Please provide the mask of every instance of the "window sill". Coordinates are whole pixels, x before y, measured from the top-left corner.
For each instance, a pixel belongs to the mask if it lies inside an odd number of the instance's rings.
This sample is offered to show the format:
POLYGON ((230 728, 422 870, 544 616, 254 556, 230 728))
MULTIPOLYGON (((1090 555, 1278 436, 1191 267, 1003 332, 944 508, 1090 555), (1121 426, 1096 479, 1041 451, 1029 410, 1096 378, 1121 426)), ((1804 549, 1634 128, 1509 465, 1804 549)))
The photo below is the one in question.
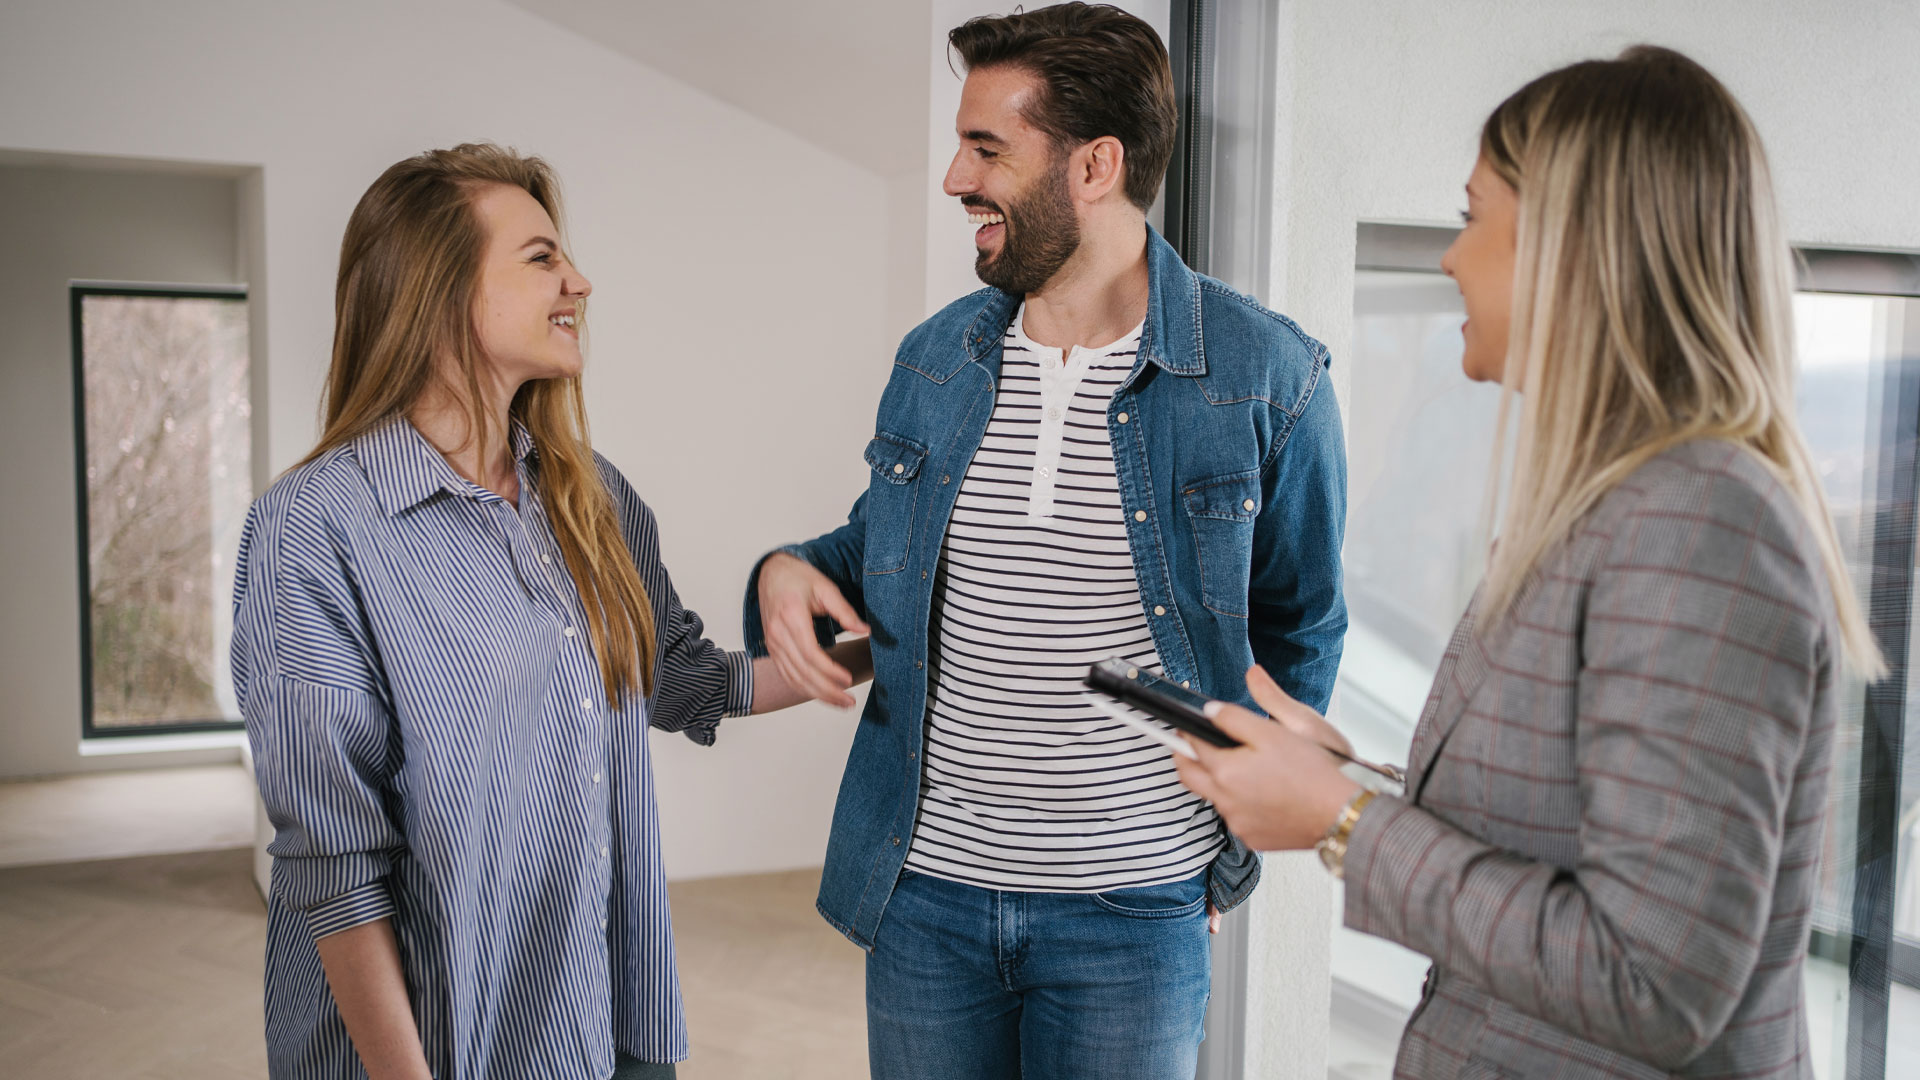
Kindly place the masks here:
POLYGON ((168 734, 147 736, 119 736, 108 738, 83 739, 78 746, 81 757, 97 757, 243 748, 247 744, 244 730, 168 734))

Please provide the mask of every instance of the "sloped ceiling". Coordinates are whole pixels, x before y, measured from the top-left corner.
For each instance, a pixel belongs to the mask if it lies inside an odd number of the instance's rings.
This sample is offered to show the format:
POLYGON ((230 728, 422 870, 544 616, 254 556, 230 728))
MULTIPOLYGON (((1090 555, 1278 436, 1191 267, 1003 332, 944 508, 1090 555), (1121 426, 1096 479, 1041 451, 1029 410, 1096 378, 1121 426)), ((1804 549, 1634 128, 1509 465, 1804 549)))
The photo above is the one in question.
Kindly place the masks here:
POLYGON ((655 0, 507 0, 517 6, 679 79, 873 172, 888 175, 925 167, 931 7, 925 0, 655 0))

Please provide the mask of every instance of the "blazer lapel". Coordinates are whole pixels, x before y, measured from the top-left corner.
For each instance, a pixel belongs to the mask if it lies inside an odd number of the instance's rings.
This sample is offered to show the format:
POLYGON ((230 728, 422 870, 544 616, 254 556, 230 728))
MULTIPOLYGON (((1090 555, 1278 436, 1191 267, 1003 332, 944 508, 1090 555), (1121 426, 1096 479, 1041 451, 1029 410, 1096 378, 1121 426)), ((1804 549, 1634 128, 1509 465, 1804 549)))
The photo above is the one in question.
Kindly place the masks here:
POLYGON ((1462 715, 1472 692, 1484 678, 1486 667, 1485 655, 1475 635, 1475 610, 1478 594, 1459 623, 1438 668, 1410 747, 1407 774, 1407 796, 1417 803, 1427 773, 1439 751, 1462 715))
POLYGON ((1516 627, 1511 613, 1521 610, 1533 598, 1543 578, 1537 567, 1523 582, 1506 616, 1490 635, 1482 635, 1477 624, 1481 594, 1477 589, 1451 640, 1436 673, 1435 682, 1410 746, 1407 776, 1407 798, 1417 803, 1429 770, 1491 669, 1491 658, 1516 627))

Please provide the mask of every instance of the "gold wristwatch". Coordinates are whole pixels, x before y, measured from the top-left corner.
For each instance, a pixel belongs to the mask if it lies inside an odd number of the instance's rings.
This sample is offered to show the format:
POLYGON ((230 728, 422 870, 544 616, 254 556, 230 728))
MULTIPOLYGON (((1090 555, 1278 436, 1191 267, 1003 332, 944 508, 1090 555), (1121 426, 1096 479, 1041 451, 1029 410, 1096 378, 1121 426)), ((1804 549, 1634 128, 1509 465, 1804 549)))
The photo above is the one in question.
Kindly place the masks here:
POLYGON ((1325 836, 1316 843, 1315 847, 1323 864, 1337 878, 1344 878, 1344 863, 1349 837, 1362 812, 1375 796, 1375 791, 1363 788, 1351 798, 1325 836))

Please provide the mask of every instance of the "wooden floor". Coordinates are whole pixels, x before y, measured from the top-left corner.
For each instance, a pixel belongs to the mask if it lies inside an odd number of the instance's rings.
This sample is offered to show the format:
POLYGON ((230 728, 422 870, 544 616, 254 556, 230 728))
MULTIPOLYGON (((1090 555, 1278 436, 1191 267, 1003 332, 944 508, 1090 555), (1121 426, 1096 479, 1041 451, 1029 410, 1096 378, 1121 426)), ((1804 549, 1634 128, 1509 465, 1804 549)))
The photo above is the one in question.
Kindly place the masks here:
POLYGON ((813 909, 821 873, 818 869, 673 883, 669 891, 693 1057, 678 1070, 682 1080, 855 1080, 868 1076, 864 1014, 864 952, 831 928, 813 909))
MULTIPOLYGON (((260 1003, 266 913, 250 877, 251 851, 240 849, 0 870, 0 1076, 58 1080, 256 1080, 266 1074, 260 1003)), ((679 1069, 684 1080, 844 1080, 866 1076, 862 952, 827 926, 812 909, 818 870, 675 883, 670 889, 693 1057, 679 1069)))
MULTIPOLYGON (((265 1074, 260 1002, 265 913, 250 876, 251 849, 241 849, 0 869, 0 1077, 42 1080, 252 1080, 265 1074)), ((818 870, 679 882, 669 886, 693 1055, 679 1070, 683 1080, 856 1080, 866 1072, 862 955, 811 910, 818 870)), ((1920 1076, 1920 993, 1896 986, 1890 1020, 1889 1076, 1920 1076)), ((1355 1080, 1385 1075, 1395 1033, 1355 1030, 1335 1016, 1333 1043, 1366 1053, 1335 1061, 1329 1075, 1355 1080)), ((1817 1036, 1833 995, 1844 991, 1845 972, 1836 970, 1824 992, 1811 995, 1817 1036)), ((1844 1070, 1816 1061, 1816 1076, 1836 1077, 1844 1070)), ((1823 966, 1815 963, 1809 985, 1820 991, 1823 966)))
POLYGON ((242 849, 0 870, 0 1075, 42 1078, 257 1080, 265 1075, 260 986, 266 915, 250 876, 251 851, 242 849))

